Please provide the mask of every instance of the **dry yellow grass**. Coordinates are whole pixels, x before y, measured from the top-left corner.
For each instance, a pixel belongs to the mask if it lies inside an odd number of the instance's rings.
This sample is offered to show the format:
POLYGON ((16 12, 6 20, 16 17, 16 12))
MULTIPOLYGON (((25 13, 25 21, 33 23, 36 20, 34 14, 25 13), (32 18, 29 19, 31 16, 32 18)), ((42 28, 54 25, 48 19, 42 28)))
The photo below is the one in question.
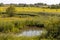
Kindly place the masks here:
POLYGON ((5 18, 0 18, 0 22, 3 21, 9 21, 7 22, 12 21, 18 21, 21 20, 19 21, 31 20, 34 18, 32 17, 26 18, 22 18, 12 17, 9 17, 5 18))
MULTIPOLYGON (((50 12, 55 13, 53 12, 57 13, 60 13, 60 9, 53 9, 45 8, 33 7, 16 7, 15 10, 16 8, 16 12, 50 12)), ((0 12, 3 12, 1 11, 5 12, 7 8, 8 7, 0 7, 0 12)))

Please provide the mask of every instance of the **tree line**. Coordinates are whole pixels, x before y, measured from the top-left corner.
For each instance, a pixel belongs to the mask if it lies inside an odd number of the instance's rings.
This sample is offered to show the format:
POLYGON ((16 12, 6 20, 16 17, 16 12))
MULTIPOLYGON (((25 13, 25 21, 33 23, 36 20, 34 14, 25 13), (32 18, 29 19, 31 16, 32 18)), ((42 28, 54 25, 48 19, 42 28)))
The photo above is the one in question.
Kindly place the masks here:
POLYGON ((40 6, 44 5, 48 5, 47 4, 41 3, 30 4, 26 4, 20 3, 21 4, 16 4, 10 3, 12 4, 6 4, 0 3, 0 6, 5 6, 12 5, 20 7, 29 7, 30 5, 30 7, 42 5, 40 6))
POLYGON ((45 3, 39 3, 31 4, 27 4, 19 3, 21 4, 16 4, 10 3, 12 4, 6 4, 0 3, 0 7, 8 6, 13 5, 16 7, 36 7, 47 8, 55 9, 59 9, 60 7, 60 3, 55 5, 54 4, 50 5, 49 5, 45 3))

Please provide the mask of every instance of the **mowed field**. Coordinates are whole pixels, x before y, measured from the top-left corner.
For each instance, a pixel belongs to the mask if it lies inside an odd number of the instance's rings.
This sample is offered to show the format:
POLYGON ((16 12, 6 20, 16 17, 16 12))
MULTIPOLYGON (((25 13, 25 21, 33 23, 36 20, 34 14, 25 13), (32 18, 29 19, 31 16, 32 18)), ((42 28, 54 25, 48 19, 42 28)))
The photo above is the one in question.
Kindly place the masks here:
MULTIPOLYGON (((18 12, 43 12, 54 13, 60 13, 60 9, 53 9, 45 8, 33 7, 15 7, 17 13, 18 12)), ((0 12, 5 12, 8 7, 0 7, 0 12)))

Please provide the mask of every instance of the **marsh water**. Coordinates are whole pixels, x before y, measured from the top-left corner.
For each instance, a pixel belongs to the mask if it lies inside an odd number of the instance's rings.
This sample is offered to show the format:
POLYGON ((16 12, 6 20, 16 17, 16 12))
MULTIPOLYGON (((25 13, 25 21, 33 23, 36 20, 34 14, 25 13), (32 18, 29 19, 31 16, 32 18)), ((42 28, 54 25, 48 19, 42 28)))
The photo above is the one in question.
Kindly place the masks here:
POLYGON ((43 30, 26 30, 22 32, 17 35, 18 36, 38 36, 42 34, 43 30))

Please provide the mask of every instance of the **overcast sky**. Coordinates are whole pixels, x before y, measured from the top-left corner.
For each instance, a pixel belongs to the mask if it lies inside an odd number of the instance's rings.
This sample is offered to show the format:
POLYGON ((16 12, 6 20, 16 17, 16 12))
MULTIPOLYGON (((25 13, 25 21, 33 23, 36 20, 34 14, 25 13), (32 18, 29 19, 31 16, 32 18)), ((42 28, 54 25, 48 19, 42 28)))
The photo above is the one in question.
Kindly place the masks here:
POLYGON ((41 3, 53 4, 59 4, 60 2, 60 0, 0 0, 0 3, 8 4, 11 3, 18 3, 16 4, 21 3, 32 4, 36 3, 40 2, 38 3, 42 2, 41 3))

